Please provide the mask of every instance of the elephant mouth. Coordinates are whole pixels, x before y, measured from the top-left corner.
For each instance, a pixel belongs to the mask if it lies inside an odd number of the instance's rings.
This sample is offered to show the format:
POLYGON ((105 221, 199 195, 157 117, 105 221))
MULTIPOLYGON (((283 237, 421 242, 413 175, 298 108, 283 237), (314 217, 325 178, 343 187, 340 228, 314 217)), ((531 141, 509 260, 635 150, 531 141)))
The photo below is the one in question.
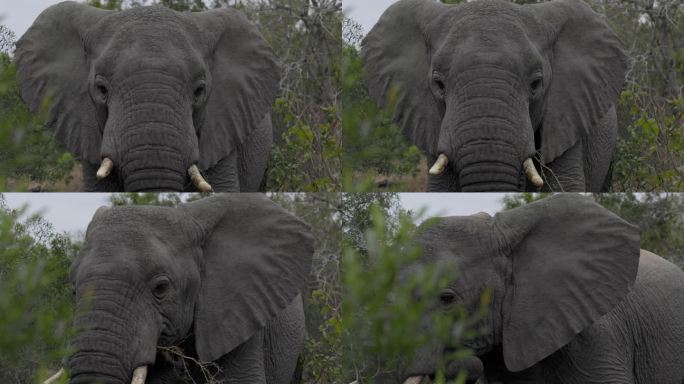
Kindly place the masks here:
MULTIPOLYGON (((198 191, 206 193, 213 192, 212 186, 205 180, 196 164, 192 164, 187 171, 187 175, 192 184, 198 191)), ((114 163, 110 157, 104 157, 96 174, 97 180, 102 180, 106 178, 111 174, 114 167, 114 163)), ((166 191, 163 188, 159 191, 166 191)))
MULTIPOLYGON (((532 159, 529 156, 521 165, 521 169, 528 181, 537 189, 541 188, 544 184, 543 180, 536 168, 532 159)), ((446 154, 440 153, 434 164, 430 167, 429 172, 430 175, 437 176, 443 174, 450 162, 450 160, 446 154)))

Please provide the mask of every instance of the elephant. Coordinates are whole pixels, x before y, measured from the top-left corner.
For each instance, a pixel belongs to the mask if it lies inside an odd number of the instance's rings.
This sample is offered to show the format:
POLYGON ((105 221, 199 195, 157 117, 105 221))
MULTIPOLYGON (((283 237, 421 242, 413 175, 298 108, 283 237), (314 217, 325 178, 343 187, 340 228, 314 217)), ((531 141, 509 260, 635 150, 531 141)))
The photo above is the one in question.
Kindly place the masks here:
MULTIPOLYGON (((471 313, 478 313, 483 292, 491 292, 486 315, 473 326, 479 332, 475 338, 463 340, 461 345, 472 350, 474 356, 461 360, 450 359, 447 352, 458 346, 452 341, 418 346, 413 358, 407 357, 391 381, 418 384, 435 373, 438 361, 446 361, 445 375, 452 380, 464 367, 472 383, 583 383, 682 384, 684 377, 684 272, 672 263, 648 251, 639 250, 639 230, 587 197, 574 194, 557 194, 518 208, 498 213, 493 217, 485 213, 462 217, 442 217, 421 226, 414 240, 423 250, 422 258, 402 271, 404 275, 427 263, 454 263, 460 272, 435 296, 420 300, 434 300, 434 310, 447 311, 458 306, 471 313)), ((452 323, 453 333, 462 327, 458 320, 452 323)))
POLYGON ((273 131, 270 114, 279 87, 280 65, 274 53, 253 24, 238 9, 226 8, 202 12, 180 13, 161 6, 138 7, 120 11, 105 10, 74 2, 62 2, 44 10, 17 43, 16 54, 17 78, 22 98, 33 112, 50 109, 45 126, 82 163, 84 188, 88 191, 217 191, 221 192, 256 191, 260 188, 273 142, 273 131))
POLYGON ((486 0, 450 5, 428 0, 400 0, 388 8, 361 43, 361 55, 364 65, 365 83, 371 98, 382 107, 393 109, 394 119, 405 137, 425 153, 430 167, 427 185, 429 191, 487 192, 492 191, 599 191, 608 189, 611 182, 611 163, 617 139, 616 101, 624 80, 627 58, 620 40, 610 29, 602 17, 580 0, 557 0, 546 3, 522 6, 501 0, 486 0))
POLYGON ((298 358, 304 344, 305 328, 302 295, 311 266, 313 240, 309 226, 261 194, 218 194, 176 207, 140 206, 102 207, 95 214, 87 229, 84 244, 70 271, 70 278, 75 290, 76 310, 74 321, 75 333, 69 344, 73 354, 66 359, 71 384, 99 383, 104 384, 182 383, 207 381, 203 371, 188 359, 208 363, 219 372, 214 383, 250 383, 289 384, 299 368, 298 358), (168 353, 174 346, 182 349, 185 361, 170 358, 168 353))

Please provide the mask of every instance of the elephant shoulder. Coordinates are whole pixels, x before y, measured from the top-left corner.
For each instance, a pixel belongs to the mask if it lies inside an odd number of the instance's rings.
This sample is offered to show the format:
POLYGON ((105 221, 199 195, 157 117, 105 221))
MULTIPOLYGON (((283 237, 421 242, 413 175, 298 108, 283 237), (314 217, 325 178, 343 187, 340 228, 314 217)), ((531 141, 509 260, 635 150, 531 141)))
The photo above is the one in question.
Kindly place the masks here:
POLYGON ((642 249, 640 255, 639 267, 636 282, 636 286, 649 286, 655 284, 661 287, 661 289, 668 289, 681 292, 684 301, 684 271, 671 262, 651 252, 642 249))

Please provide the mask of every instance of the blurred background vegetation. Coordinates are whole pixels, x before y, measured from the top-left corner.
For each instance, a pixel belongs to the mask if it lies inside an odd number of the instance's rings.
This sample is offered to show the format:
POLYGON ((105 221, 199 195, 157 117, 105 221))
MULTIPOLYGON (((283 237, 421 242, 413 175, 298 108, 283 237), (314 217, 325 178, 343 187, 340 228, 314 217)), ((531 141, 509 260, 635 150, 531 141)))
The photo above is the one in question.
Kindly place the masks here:
MULTIPOLYGON (((586 0, 596 11, 605 15, 608 23, 624 43, 630 59, 625 84, 618 101, 619 140, 613 162, 612 191, 619 192, 642 191, 684 191, 684 3, 680 0, 586 0)), ((370 99, 363 85, 363 73, 359 53, 360 41, 369 32, 353 20, 346 17, 343 24, 343 79, 342 83, 344 142, 344 191, 381 190, 424 191, 426 187, 426 160, 419 150, 404 139, 399 130, 391 121, 391 113, 380 111, 370 99)), ((509 0, 518 4, 541 3, 549 0, 509 0)), ((457 4, 466 0, 440 0, 444 3, 457 4)))
MULTIPOLYGON (((445 338, 445 324, 455 319, 464 325, 461 338, 472 337, 474 330, 468 326, 478 314, 466 313, 456 307, 452 313, 434 315, 432 334, 417 332, 426 304, 417 297, 437 293, 454 274, 452 269, 439 269, 429 266, 407 277, 398 273, 421 256, 421 250, 413 246, 413 235, 418 225, 431 225, 422 213, 408 211, 403 207, 400 195, 395 193, 356 193, 346 194, 324 193, 293 194, 273 193, 270 198, 311 225, 316 243, 312 269, 305 298, 307 340, 303 357, 302 384, 346 383, 357 380, 361 383, 377 382, 390 376, 396 365, 426 339, 445 338)), ((57 370, 63 357, 67 356, 66 341, 70 333, 70 320, 73 307, 68 271, 82 244, 82 235, 59 233, 41 216, 27 216, 24 210, 10 209, 0 195, 0 342, 0 383, 33 384, 57 370)), ((642 248, 654 252, 684 268, 684 194, 588 194, 599 203, 640 228, 642 248)), ((148 204, 170 206, 205 197, 200 194, 113 194, 110 199, 112 205, 148 204)), ((500 201, 501 210, 514 208, 547 196, 543 194, 508 194, 500 201)), ((461 357, 470 351, 458 349, 461 357)), ((458 197, 454 195, 453 204, 458 204, 458 197)))
MULTIPOLYGON (((109 0, 85 0, 95 7, 118 10, 145 5, 157 4, 181 11, 199 11, 232 5, 241 10, 256 24, 284 65, 278 98, 274 104, 273 120, 275 144, 269 162, 264 189, 271 191, 338 191, 341 187, 341 131, 339 106, 342 6, 341 0, 109 0)), ((0 149, 0 190, 23 190, 82 191, 78 162, 42 128, 46 116, 32 116, 19 96, 12 56, 18 37, 0 21, 0 149)))

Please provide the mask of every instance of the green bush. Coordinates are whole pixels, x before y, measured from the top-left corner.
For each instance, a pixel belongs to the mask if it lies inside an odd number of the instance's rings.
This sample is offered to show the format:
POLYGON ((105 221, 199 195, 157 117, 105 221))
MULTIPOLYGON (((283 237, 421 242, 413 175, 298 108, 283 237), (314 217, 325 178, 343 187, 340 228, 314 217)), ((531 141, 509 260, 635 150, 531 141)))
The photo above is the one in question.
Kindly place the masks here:
POLYGON ((49 223, 39 216, 25 218, 24 210, 9 211, 0 195, 0 312, 2 316, 0 322, 0 382, 9 383, 32 384, 47 377, 49 367, 52 374, 60 365, 61 359, 68 354, 66 343, 71 333, 71 318, 73 310, 72 296, 68 276, 69 265, 78 252, 79 245, 63 234, 57 234, 49 223))
MULTIPOLYGON (((453 346, 455 351, 451 357, 458 359, 471 356, 471 351, 459 346, 459 341, 475 336, 472 326, 483 313, 469 314, 462 308, 457 306, 447 312, 435 308, 435 300, 428 299, 436 296, 457 275, 457 266, 418 263, 423 251, 412 241, 417 229, 409 215, 400 215, 397 223, 388 225, 386 216, 378 206, 371 208, 372 224, 366 229, 363 249, 351 244, 345 246, 342 260, 343 276, 343 301, 341 326, 349 370, 359 382, 373 382, 391 379, 396 368, 410 359, 420 346, 437 343, 453 346), (456 321, 462 324, 460 334, 453 334, 451 326, 456 321), (416 267, 407 270, 408 266, 416 267)), ((436 383, 444 383, 445 360, 438 363, 436 383)), ((482 297, 482 309, 487 306, 489 296, 482 297)), ((465 373, 463 371, 456 382, 465 383, 465 373)), ((420 228, 431 225, 425 222, 420 228)))

